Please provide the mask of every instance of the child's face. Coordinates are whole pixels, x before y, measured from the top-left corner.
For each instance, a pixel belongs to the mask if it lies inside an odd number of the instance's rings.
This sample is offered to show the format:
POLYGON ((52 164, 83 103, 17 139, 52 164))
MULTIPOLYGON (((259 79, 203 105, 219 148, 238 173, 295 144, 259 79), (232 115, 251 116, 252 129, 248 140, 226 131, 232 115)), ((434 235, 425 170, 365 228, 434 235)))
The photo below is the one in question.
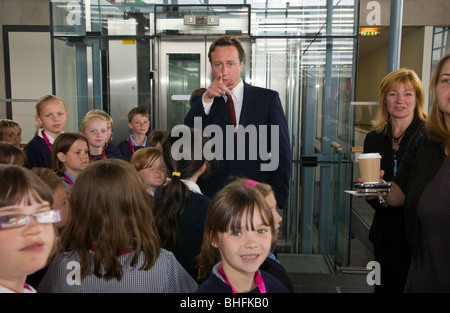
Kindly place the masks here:
POLYGON ((61 101, 57 100, 52 100, 54 101, 49 101, 43 104, 40 113, 36 117, 37 122, 42 124, 42 126, 46 132, 48 132, 54 139, 62 132, 66 125, 68 119, 68 115, 64 105, 61 101))
MULTIPOLYGON (((46 266, 48 258, 55 242, 55 234, 54 225, 50 224, 39 224, 34 217, 29 217, 29 221, 27 225, 21 227, 4 229, 0 229, 0 285, 7 286, 26 278, 26 276, 33 273, 46 266)), ((13 214, 31 214, 52 209, 47 201, 39 202, 32 200, 30 206, 24 202, 18 204, 0 208, 0 217, 13 214)))
POLYGON ((143 179, 147 186, 151 188, 154 191, 166 181, 167 173, 166 167, 164 161, 161 157, 159 157, 144 168, 138 171, 138 172, 143 179))
POLYGON ((89 163, 89 149, 85 141, 81 140, 76 140, 69 149, 66 154, 60 152, 56 155, 60 161, 64 163, 65 171, 74 176, 75 176, 85 168, 89 163))
POLYGON ((275 227, 275 232, 274 236, 277 237, 282 219, 277 210, 277 203, 274 195, 272 192, 267 196, 266 195, 265 199, 271 209, 274 220, 275 227))
POLYGON ((19 127, 16 127, 12 128, 4 129, 3 134, 1 140, 4 141, 9 142, 20 148, 21 141, 22 139, 21 134, 22 132, 20 128, 19 127))
POLYGON ((93 118, 86 122, 84 129, 83 135, 87 138, 89 145, 95 148, 103 148, 108 139, 108 126, 106 121, 100 118, 93 118))
POLYGON ((213 246, 219 249, 224 270, 230 281, 251 276, 252 278, 257 270, 267 257, 271 247, 272 239, 271 228, 263 223, 259 210, 255 210, 252 222, 254 226, 254 230, 248 229, 249 215, 244 213, 241 224, 241 233, 233 233, 229 228, 228 232, 219 234, 217 243, 213 243, 213 246))
POLYGON ((131 123, 128 123, 128 127, 136 134, 143 135, 147 134, 150 125, 149 118, 140 114, 137 114, 132 118, 131 123))

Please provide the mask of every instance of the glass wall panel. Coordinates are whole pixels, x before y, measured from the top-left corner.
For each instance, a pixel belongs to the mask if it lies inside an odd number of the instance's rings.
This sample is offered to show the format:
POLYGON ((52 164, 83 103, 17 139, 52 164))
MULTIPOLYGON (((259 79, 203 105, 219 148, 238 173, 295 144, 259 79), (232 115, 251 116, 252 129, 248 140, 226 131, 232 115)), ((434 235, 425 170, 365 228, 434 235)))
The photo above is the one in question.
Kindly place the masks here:
POLYGON ((200 54, 171 54, 167 56, 167 67, 168 71, 167 76, 167 123, 168 129, 170 129, 181 122, 180 118, 186 116, 190 108, 190 103, 189 101, 191 93, 200 86, 200 61, 201 63, 200 54))
POLYGON ((269 39, 256 39, 252 47, 252 70, 254 84, 267 87, 278 91, 286 113, 291 133, 291 141, 293 154, 292 187, 290 194, 291 209, 283 212, 284 221, 279 244, 288 251, 300 253, 325 253, 337 257, 339 248, 344 249, 338 259, 341 264, 347 262, 346 255, 348 247, 350 220, 351 198, 346 196, 342 190, 351 185, 353 165, 350 152, 353 141, 353 109, 351 105, 353 90, 354 52, 355 38, 318 39, 314 40, 278 38, 269 39), (308 158, 312 163, 305 162, 308 158))

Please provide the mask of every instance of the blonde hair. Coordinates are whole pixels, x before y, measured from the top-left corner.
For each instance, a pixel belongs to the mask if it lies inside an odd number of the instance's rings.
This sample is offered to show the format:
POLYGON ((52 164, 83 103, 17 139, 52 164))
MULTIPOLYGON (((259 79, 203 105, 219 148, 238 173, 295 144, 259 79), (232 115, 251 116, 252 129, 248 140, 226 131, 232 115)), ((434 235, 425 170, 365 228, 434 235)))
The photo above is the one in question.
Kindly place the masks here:
MULTIPOLYGON (((63 99, 54 95, 45 95, 39 99, 35 106, 36 111, 36 115, 39 117, 44 105, 49 102, 56 101, 58 101, 62 103, 66 112, 67 112, 67 109, 66 104, 63 99)), ((36 123, 36 129, 35 133, 36 135, 38 131, 42 126, 40 123, 36 123)))
POLYGON ((111 142, 113 139, 113 134, 112 130, 113 126, 114 125, 113 120, 109 114, 102 110, 94 109, 89 111, 88 111, 82 121, 80 127, 80 132, 83 133, 86 126, 86 123, 90 120, 94 118, 98 118, 102 119, 106 121, 108 130, 110 133, 110 135, 107 141, 107 142, 111 142))
POLYGON ((444 114, 439 107, 438 99, 436 93, 436 88, 439 82, 441 71, 445 63, 450 60, 450 53, 447 53, 435 66, 431 77, 429 89, 429 93, 431 97, 431 107, 428 120, 427 119, 426 126, 427 134, 430 139, 443 143, 447 150, 450 151, 450 134, 449 129, 450 125, 446 125, 444 114))
POLYGON ((4 130, 11 129, 22 131, 22 129, 18 123, 12 120, 8 119, 1 119, 0 122, 0 141, 3 137, 4 130))
POLYGON ((404 84, 406 86, 415 90, 417 102, 415 108, 414 115, 422 121, 426 121, 426 115, 424 107, 425 97, 423 86, 421 81, 417 74, 413 70, 406 68, 400 68, 400 69, 393 71, 385 76, 381 82, 380 85, 379 109, 376 118, 372 121, 372 125, 378 133, 382 132, 390 122, 390 115, 387 109, 386 102, 386 95, 394 88, 400 84, 404 84))

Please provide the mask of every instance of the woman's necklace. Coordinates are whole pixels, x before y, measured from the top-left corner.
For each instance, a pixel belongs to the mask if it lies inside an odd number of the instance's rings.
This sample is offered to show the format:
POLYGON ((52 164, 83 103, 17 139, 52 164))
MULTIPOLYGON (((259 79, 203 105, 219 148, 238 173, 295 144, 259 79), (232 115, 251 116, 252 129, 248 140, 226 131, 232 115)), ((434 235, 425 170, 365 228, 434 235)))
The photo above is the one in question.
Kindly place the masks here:
POLYGON ((399 144, 399 140, 402 138, 406 131, 406 128, 405 130, 399 137, 395 137, 392 135, 393 140, 392 149, 393 158, 394 162, 394 166, 393 171, 395 177, 395 173, 396 175, 398 164, 397 163, 399 144))
POLYGON ((398 137, 396 137, 392 136, 393 142, 393 150, 396 150, 397 151, 399 147, 399 141, 404 135, 407 129, 405 129, 405 131, 398 137))

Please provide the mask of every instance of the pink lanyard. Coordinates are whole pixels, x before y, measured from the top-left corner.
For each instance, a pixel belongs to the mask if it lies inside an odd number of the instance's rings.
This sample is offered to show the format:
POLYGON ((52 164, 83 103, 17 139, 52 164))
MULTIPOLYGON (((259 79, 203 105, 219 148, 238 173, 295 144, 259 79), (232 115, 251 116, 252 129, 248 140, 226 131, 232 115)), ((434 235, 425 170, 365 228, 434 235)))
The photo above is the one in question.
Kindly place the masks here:
POLYGON ((65 172, 63 175, 63 176, 66 181, 71 185, 73 184, 73 182, 65 172))
POLYGON ((131 138, 128 138, 128 141, 133 154, 135 153, 135 150, 133 144, 132 146, 131 138))
MULTIPOLYGON (((106 154, 103 148, 102 150, 102 159, 106 159, 106 154)), ((91 155, 89 155, 90 161, 93 161, 93 159, 91 155)))
MULTIPOLYGON (((33 291, 31 287, 26 283, 24 285, 24 289, 26 289, 30 291, 33 291)), ((15 293, 21 293, 21 292, 11 289, 9 290, 11 290, 15 293)))
MULTIPOLYGON (((257 286, 260 291, 260 293, 267 293, 264 282, 259 271, 259 270, 255 272, 255 274, 254 279, 257 286)), ((234 288, 229 282, 227 277, 224 271, 221 262, 219 269, 219 273, 225 281, 231 288, 233 292, 233 293, 237 293, 237 292, 234 288)))
POLYGON ((49 140, 46 134, 42 128, 41 133, 41 134, 50 151, 52 151, 52 145, 49 140))

